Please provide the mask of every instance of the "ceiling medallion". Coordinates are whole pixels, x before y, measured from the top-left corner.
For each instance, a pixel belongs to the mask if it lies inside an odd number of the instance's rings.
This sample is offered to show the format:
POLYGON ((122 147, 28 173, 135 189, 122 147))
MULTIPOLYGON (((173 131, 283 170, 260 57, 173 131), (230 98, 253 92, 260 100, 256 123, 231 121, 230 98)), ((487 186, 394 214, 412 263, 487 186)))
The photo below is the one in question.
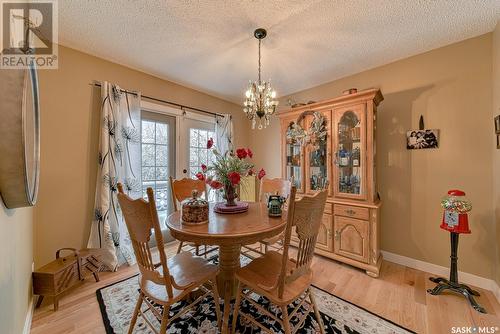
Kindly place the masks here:
POLYGON ((266 29, 260 28, 255 30, 254 35, 258 40, 258 81, 252 81, 250 80, 248 88, 245 94, 246 99, 243 104, 244 106, 243 110, 245 113, 248 119, 252 121, 252 129, 254 129, 258 120, 258 129, 264 128, 269 124, 271 116, 275 113, 278 102, 276 99, 276 93, 271 86, 270 80, 266 81, 261 81, 261 42, 267 35, 266 29))

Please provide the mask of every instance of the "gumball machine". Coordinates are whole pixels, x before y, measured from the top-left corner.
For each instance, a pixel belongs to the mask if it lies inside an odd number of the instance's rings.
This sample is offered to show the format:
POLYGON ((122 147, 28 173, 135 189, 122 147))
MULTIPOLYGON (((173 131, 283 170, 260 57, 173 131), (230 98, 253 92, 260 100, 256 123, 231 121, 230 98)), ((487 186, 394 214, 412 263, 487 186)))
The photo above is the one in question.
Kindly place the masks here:
POLYGON ((440 228, 450 232, 451 254, 450 276, 449 280, 444 278, 436 277, 431 277, 430 280, 438 285, 433 289, 428 289, 427 292, 433 295, 438 295, 446 290, 450 290, 459 294, 467 298, 472 307, 479 312, 486 313, 486 310, 475 301, 474 296, 480 296, 479 292, 475 291, 466 285, 458 283, 458 243, 460 234, 471 234, 468 222, 468 213, 472 208, 471 204, 465 196, 465 192, 458 190, 449 190, 447 196, 441 201, 441 205, 444 210, 440 228))
POLYGON ((464 192, 460 190, 450 190, 445 198, 441 201, 441 205, 444 210, 442 221, 440 228, 458 234, 471 234, 468 223, 468 213, 472 208, 470 203, 465 196, 464 192))

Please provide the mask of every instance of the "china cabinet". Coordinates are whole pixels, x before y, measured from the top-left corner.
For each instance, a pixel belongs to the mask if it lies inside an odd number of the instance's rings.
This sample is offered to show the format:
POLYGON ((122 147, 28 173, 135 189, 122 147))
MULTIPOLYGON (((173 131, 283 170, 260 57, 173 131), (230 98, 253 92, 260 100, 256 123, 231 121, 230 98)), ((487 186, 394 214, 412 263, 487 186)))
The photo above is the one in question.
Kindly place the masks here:
MULTIPOLYGON (((377 105, 384 99, 379 89, 371 89, 279 112, 281 125, 282 157, 282 176, 295 182, 299 195, 313 193, 328 183, 329 196, 325 208, 316 246, 316 253, 363 269, 371 276, 378 277, 382 258, 379 250, 380 228, 380 212, 381 202, 378 196, 376 181, 376 142, 375 138, 377 105)), ((297 239, 292 236, 292 244, 297 244, 297 239)))

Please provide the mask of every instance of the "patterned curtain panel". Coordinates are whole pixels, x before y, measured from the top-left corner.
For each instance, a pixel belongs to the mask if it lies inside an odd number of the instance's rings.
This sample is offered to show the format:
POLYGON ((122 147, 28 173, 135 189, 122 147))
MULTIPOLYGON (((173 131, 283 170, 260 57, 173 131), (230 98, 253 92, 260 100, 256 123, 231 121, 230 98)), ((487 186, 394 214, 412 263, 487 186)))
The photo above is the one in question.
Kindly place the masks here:
MULTIPOLYGON (((234 150, 233 141, 233 127, 232 116, 228 114, 224 114, 216 117, 215 132, 215 140, 216 146, 219 152, 224 153, 229 150, 234 150)), ((215 195, 215 200, 218 202, 223 200, 221 192, 215 191, 209 187, 209 191, 213 191, 215 195)))
POLYGON ((232 116, 228 114, 224 114, 223 116, 218 116, 216 120, 216 144, 219 152, 224 153, 228 150, 234 150, 233 143, 233 127, 232 116))
POLYGON ((88 246, 90 248, 101 248, 106 250, 103 262, 111 270, 116 270, 117 266, 127 262, 130 266, 136 262, 130 238, 117 201, 117 183, 121 182, 131 198, 141 197, 141 156, 140 133, 141 128, 140 101, 140 94, 125 92, 115 85, 104 81, 101 90, 101 128, 99 144, 98 171, 95 199, 94 214, 88 246))

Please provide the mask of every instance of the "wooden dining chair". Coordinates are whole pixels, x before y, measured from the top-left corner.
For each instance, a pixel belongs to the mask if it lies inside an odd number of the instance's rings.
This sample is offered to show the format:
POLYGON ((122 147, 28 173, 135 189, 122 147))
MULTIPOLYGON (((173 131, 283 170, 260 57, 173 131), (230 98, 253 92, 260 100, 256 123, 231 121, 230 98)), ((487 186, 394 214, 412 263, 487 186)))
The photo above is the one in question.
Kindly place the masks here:
POLYGON ((311 310, 313 310, 322 334, 324 329, 311 287, 312 275, 311 264, 327 196, 327 190, 321 191, 312 196, 305 196, 299 200, 295 201, 296 188, 292 187, 288 209, 283 254, 273 251, 269 251, 261 257, 254 259, 247 265, 239 269, 236 273, 239 286, 234 310, 232 328, 234 333, 237 323, 238 315, 248 321, 258 326, 266 332, 271 331, 250 315, 239 311, 241 299, 244 299, 259 310, 263 315, 268 316, 282 325, 285 334, 295 333, 300 329, 311 310), (256 293, 267 298, 272 303, 280 308, 282 314, 281 318, 259 305, 252 297, 252 293, 256 293), (299 243, 295 258, 289 258, 289 250, 292 228, 295 228, 299 243), (296 325, 292 327, 290 320, 295 316, 299 317, 296 325), (298 312, 302 306, 306 308, 307 312, 298 312), (292 302, 297 302, 296 307, 292 302), (290 313, 288 307, 292 308, 290 313))
MULTIPOLYGON (((267 203, 269 195, 279 195, 288 199, 290 195, 290 192, 293 181, 277 178, 272 179, 262 178, 260 183, 258 200, 263 203, 267 203)), ((282 250, 283 233, 279 234, 279 235, 261 240, 258 245, 246 245, 241 247, 245 250, 242 253, 248 257, 253 258, 252 253, 256 253, 262 255, 266 253, 270 247, 278 251, 282 250)))
MULTIPOLYGON (((193 190, 197 190, 200 195, 204 197, 205 200, 208 200, 207 191, 206 185, 204 181, 187 178, 176 180, 170 177, 170 183, 172 194, 172 198, 174 211, 177 211, 181 209, 181 202, 186 199, 192 197, 193 190)), ((184 250, 190 251, 194 250, 197 256, 205 256, 210 253, 215 251, 219 248, 215 247, 210 247, 203 245, 204 251, 200 252, 200 245, 197 244, 180 241, 178 248, 177 253, 181 252, 185 246, 190 248, 184 250)))
POLYGON ((140 272, 139 283, 140 288, 139 297, 130 324, 128 333, 132 334, 139 314, 143 317, 145 323, 150 326, 155 333, 165 334, 169 323, 180 317, 210 294, 213 294, 218 325, 220 325, 220 315, 219 300, 216 279, 219 270, 217 266, 200 257, 195 256, 189 252, 183 252, 167 259, 164 249, 162 235, 152 188, 147 188, 148 203, 143 199, 132 199, 124 193, 122 184, 118 182, 118 199, 126 225, 128 229, 140 272), (196 289, 201 290, 200 296, 172 317, 169 317, 170 309, 172 305, 189 296, 196 289), (154 263, 149 243, 153 230, 161 263, 154 263), (160 323, 160 330, 158 331, 145 314, 150 310, 160 323), (146 310, 142 310, 142 304, 146 304, 146 310), (210 286, 212 291, 208 290, 205 286, 210 286))

